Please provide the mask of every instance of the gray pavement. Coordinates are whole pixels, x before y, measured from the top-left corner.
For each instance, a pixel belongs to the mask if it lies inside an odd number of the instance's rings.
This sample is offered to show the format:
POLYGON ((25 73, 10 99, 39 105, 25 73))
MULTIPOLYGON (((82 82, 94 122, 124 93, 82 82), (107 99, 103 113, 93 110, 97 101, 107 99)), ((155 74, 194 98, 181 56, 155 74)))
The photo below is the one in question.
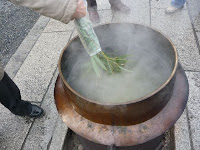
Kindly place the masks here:
MULTIPOLYGON (((58 114, 54 102, 53 91, 56 78, 58 74, 57 65, 60 54, 64 46, 68 43, 70 39, 76 35, 76 31, 72 22, 66 25, 52 19, 41 16, 38 21, 21 44, 6 66, 5 70, 9 73, 21 90, 22 98, 37 104, 41 106, 45 109, 46 113, 44 117, 37 119, 31 119, 19 117, 12 114, 0 104, 0 145, 2 150, 57 150, 61 150, 64 144, 66 134, 68 130, 65 124, 63 123, 58 114)), ((110 11, 110 6, 107 0, 98 0, 99 5, 98 9, 102 23, 126 21, 144 24, 154 27, 169 37, 175 45, 178 51, 179 59, 188 77, 190 87, 189 100, 184 113, 175 125, 174 133, 175 137, 175 150, 200 150, 200 74, 200 18, 199 14, 200 10, 200 3, 196 0, 190 0, 181 11, 179 11, 171 15, 166 15, 164 9, 168 6, 169 1, 159 0, 133 0, 124 0, 125 3, 131 7, 131 13, 128 15, 110 11)))
POLYGON ((18 6, 15 5, 6 0, 0 0, 0 60, 1 58, 4 66, 5 66, 8 62, 11 57, 15 52, 21 43, 30 31, 30 30, 38 19, 40 15, 37 13, 27 8, 18 6))

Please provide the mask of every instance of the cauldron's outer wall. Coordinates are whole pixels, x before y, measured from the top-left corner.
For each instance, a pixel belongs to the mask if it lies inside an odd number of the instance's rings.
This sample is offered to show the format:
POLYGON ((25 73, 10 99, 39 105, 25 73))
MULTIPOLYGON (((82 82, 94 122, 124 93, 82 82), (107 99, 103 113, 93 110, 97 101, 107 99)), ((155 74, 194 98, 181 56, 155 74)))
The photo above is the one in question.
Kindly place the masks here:
POLYGON ((124 126, 137 124, 145 121, 151 118, 161 111, 167 103, 169 100, 172 94, 174 85, 175 75, 166 87, 154 95, 148 98, 143 100, 136 103, 132 103, 123 105, 101 105, 94 103, 86 101, 88 100, 83 99, 75 94, 65 86, 64 85, 64 89, 69 99, 74 110, 80 114, 84 117, 94 122, 109 125, 117 125, 124 126))

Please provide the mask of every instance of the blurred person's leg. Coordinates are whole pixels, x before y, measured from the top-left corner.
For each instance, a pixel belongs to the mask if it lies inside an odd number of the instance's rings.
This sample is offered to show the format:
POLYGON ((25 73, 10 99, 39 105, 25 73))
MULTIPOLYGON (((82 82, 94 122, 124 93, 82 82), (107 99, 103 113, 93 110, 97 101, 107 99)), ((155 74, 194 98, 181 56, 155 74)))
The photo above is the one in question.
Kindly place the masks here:
MULTIPOLYGON (((88 4, 88 9, 90 20, 95 23, 99 23, 100 21, 100 20, 97 10, 97 4, 96 0, 87 0, 88 4)), ((130 8, 124 4, 123 4, 121 0, 109 0, 109 1, 111 5, 111 9, 117 11, 123 12, 124 13, 128 13, 130 12, 130 8)))
POLYGON ((42 115, 43 113, 43 109, 36 105, 34 105, 29 102, 21 100, 21 96, 20 91, 16 85, 7 74, 8 73, 4 72, 4 76, 3 77, 0 81, 0 102, 14 114, 17 115, 21 116, 38 117, 42 115))
POLYGON ((87 0, 88 4, 88 6, 93 7, 97 7, 97 3, 96 0, 87 0))
POLYGON ((89 16, 90 20, 94 23, 99 23, 100 21, 99 15, 97 11, 97 4, 96 0, 87 0, 88 4, 88 8, 89 16))
POLYGON ((172 6, 179 8, 183 7, 186 1, 187 0, 172 0, 171 3, 172 6))
POLYGON ((125 13, 129 13, 130 12, 130 8, 124 4, 123 4, 121 0, 109 0, 109 1, 111 5, 111 9, 117 11, 124 12, 125 13))
POLYGON ((169 14, 176 12, 178 10, 183 8, 186 1, 187 0, 172 0, 170 5, 167 9, 166 7, 166 13, 169 14))

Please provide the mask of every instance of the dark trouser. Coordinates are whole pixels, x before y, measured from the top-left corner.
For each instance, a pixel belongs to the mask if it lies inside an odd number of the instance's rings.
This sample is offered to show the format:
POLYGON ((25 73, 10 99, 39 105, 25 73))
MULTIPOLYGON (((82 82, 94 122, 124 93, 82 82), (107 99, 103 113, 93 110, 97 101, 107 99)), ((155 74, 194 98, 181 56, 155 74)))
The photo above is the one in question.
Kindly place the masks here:
POLYGON ((0 102, 14 114, 16 115, 25 116, 30 114, 32 106, 31 103, 21 100, 21 96, 20 91, 17 86, 11 79, 7 74, 8 73, 5 73, 3 78, 0 82, 0 102))
POLYGON ((96 0, 87 0, 88 4, 89 7, 93 7, 97 6, 96 0))
MULTIPOLYGON (((95 7, 96 6, 97 8, 97 4, 96 0, 87 0, 89 8, 90 7, 95 7)), ((119 2, 121 2, 121 0, 109 0, 110 3, 112 7, 112 5, 115 5, 119 2)))

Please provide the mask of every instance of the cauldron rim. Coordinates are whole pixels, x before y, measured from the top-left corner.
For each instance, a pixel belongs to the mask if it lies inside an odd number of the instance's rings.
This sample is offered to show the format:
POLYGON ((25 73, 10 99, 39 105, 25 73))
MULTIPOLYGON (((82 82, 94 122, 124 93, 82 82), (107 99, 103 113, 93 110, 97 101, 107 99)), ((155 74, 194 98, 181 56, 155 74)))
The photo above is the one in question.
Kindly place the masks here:
POLYGON ((100 24, 94 27, 94 30, 97 27, 105 25, 116 24, 133 24, 143 26, 151 29, 159 33, 167 39, 173 48, 174 52, 175 60, 174 67, 172 72, 168 79, 158 88, 152 92, 151 93, 139 98, 132 100, 124 102, 113 103, 113 102, 101 102, 89 99, 83 96, 77 92, 68 84, 63 75, 61 67, 61 63, 63 54, 67 49, 67 48, 74 40, 75 39, 79 37, 78 35, 72 38, 68 43, 63 49, 60 56, 58 64, 59 74, 65 86, 70 90, 76 95, 84 100, 85 100, 91 103, 97 104, 103 106, 109 106, 126 105, 136 103, 143 101, 154 95, 163 89, 171 80, 175 74, 176 70, 177 70, 178 62, 178 56, 177 51, 173 43, 168 36, 163 33, 162 33, 157 29, 153 28, 150 26, 142 24, 140 24, 132 22, 116 22, 114 23, 106 23, 100 24))

